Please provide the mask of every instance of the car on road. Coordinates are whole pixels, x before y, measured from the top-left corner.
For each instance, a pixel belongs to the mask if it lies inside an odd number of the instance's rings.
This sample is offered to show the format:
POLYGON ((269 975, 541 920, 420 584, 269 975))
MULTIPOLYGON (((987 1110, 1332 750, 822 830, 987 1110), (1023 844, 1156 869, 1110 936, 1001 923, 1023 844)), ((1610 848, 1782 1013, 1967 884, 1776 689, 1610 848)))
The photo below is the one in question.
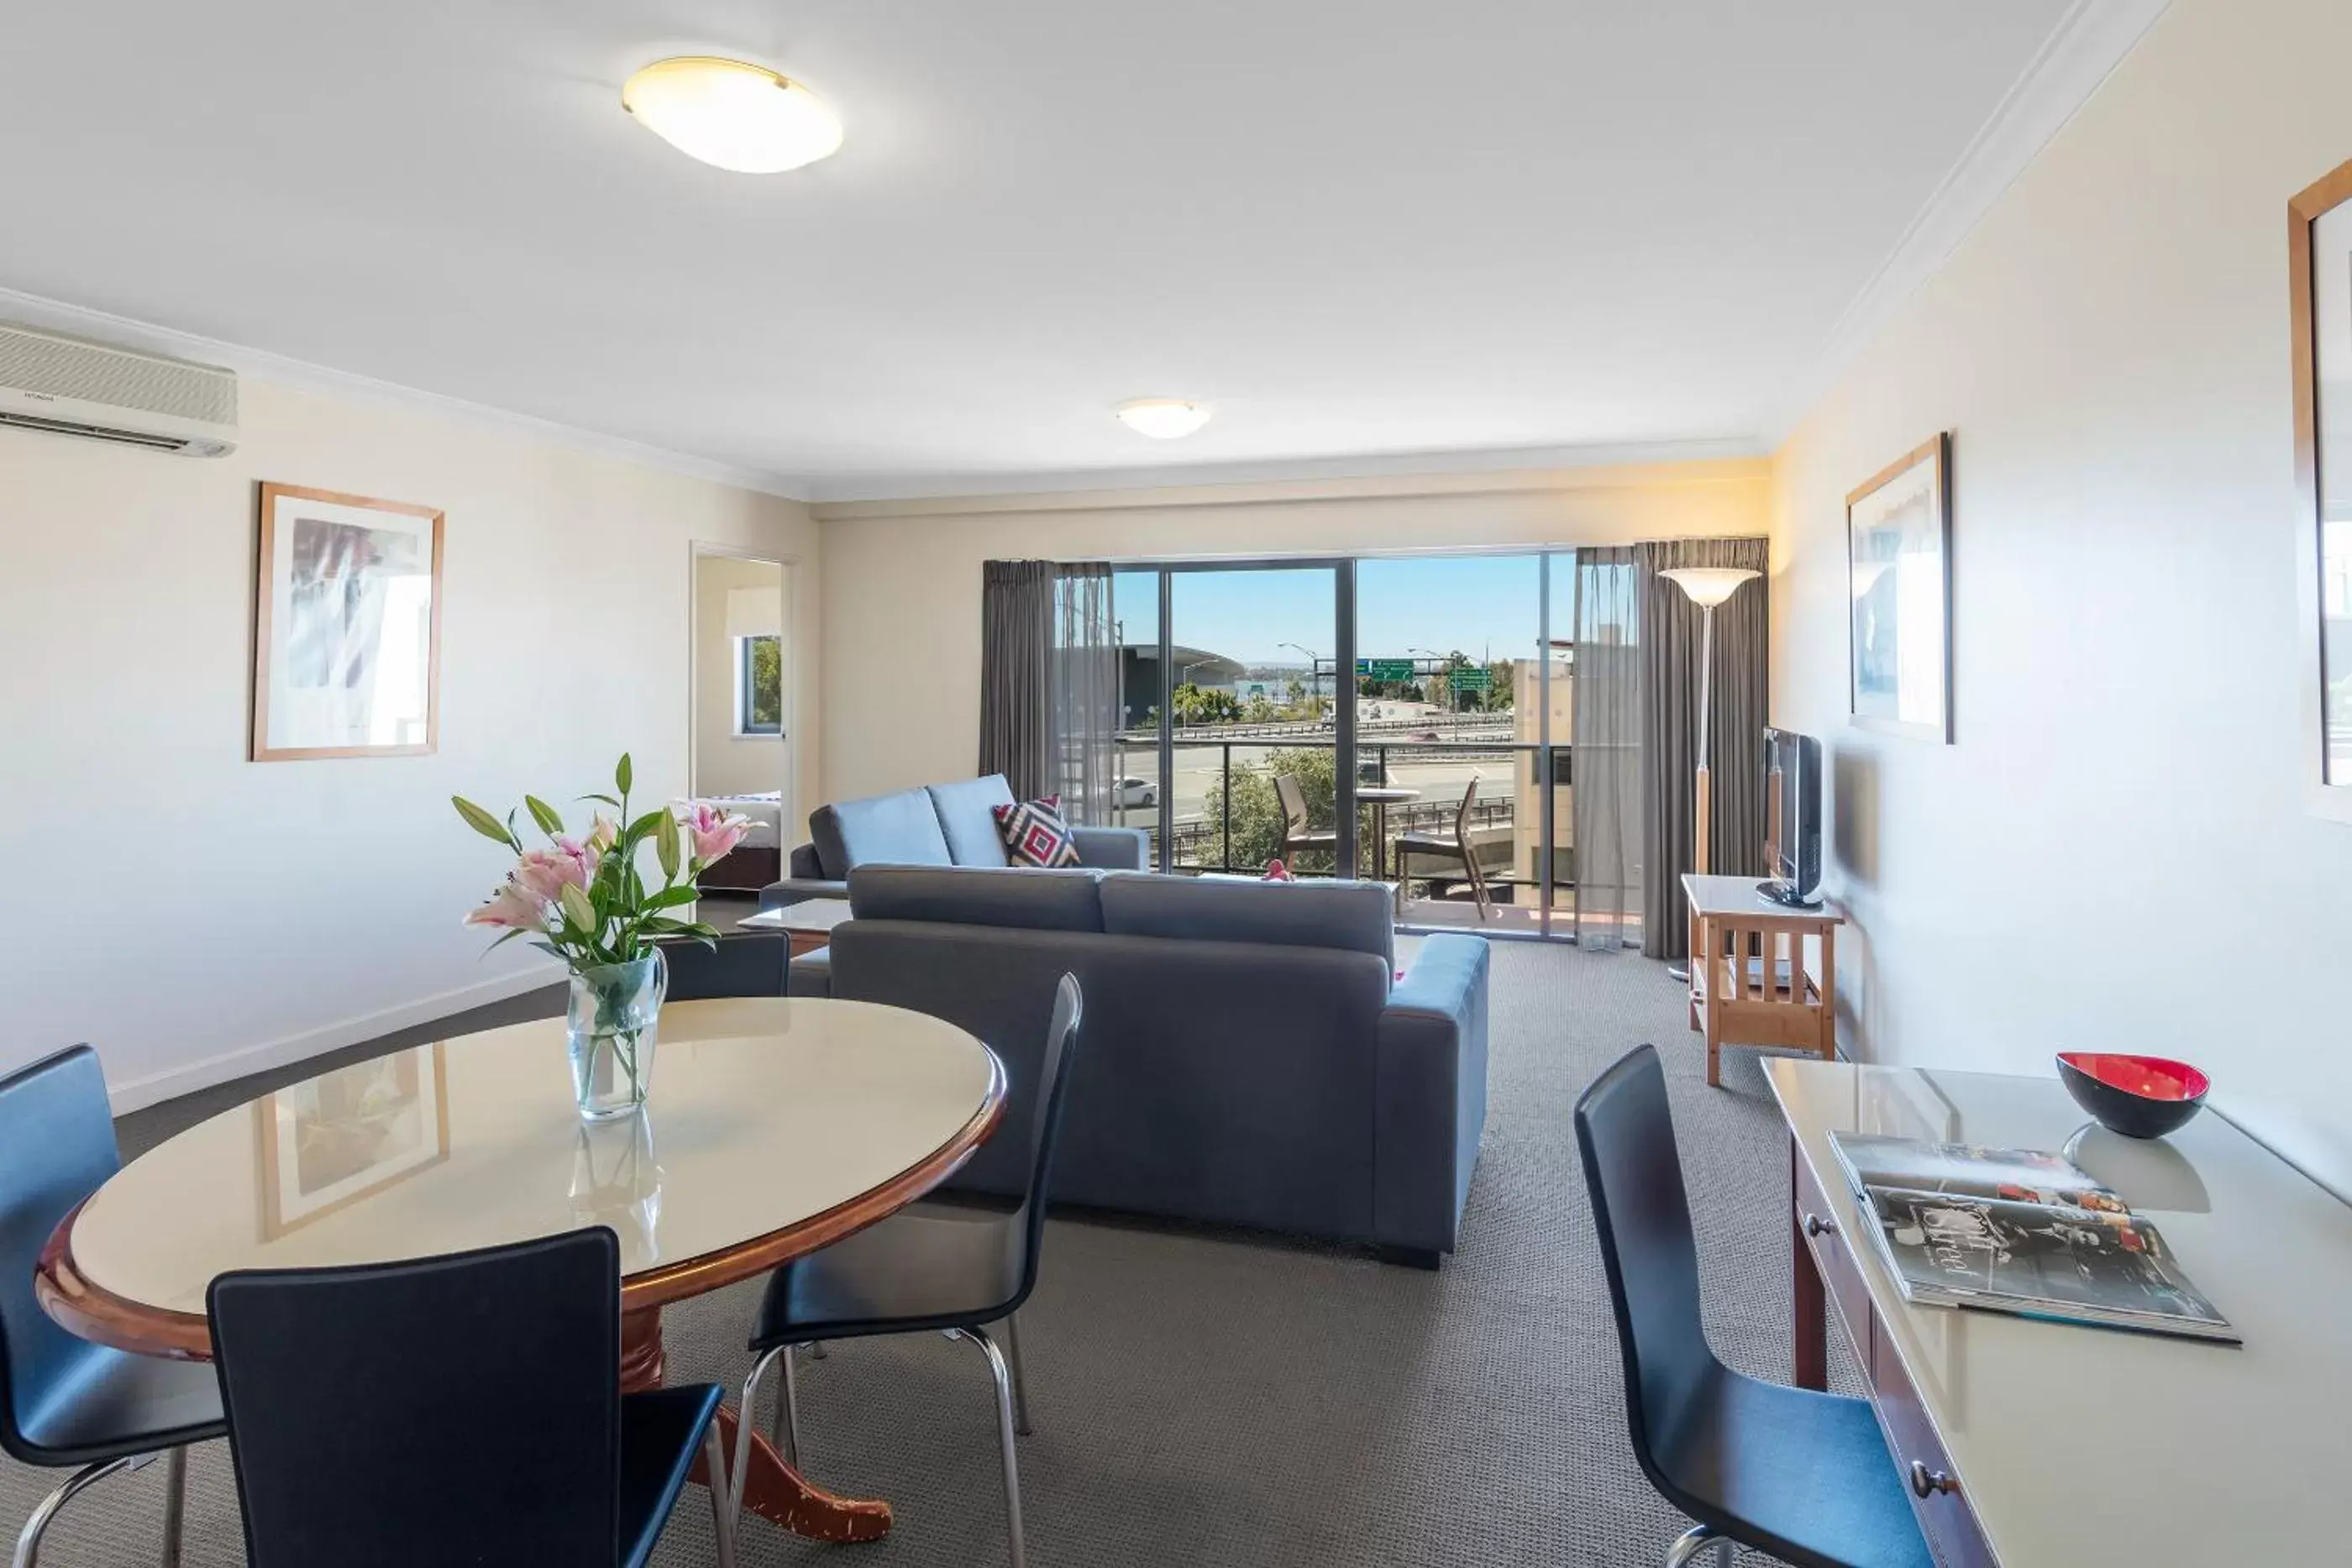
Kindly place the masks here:
POLYGON ((1156 783, 1137 778, 1126 777, 1117 780, 1114 787, 1115 798, 1119 807, 1129 809, 1155 807, 1158 803, 1159 794, 1156 783))

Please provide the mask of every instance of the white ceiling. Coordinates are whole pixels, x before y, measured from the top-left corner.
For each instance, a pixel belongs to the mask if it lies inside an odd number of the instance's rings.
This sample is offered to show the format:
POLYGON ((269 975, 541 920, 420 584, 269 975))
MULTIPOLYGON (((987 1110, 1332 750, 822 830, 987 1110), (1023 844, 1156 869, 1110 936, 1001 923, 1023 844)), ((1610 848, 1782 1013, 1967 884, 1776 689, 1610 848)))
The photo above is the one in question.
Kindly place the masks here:
MULTIPOLYGON (((1107 0, 411 0, 362 6, 308 0, 85 0, 12 7, 0 47, 0 287, 772 476, 779 488, 821 497, 1011 486, 1123 468, 1395 462, 1397 455, 1762 440, 1935 209, 2089 16, 2161 8, 2143 0, 1199 0, 1162 6, 1107 0), (838 156, 783 176, 733 176, 686 161, 618 109, 618 85, 636 65, 679 51, 727 53, 774 65, 827 96, 847 126, 838 156), (1205 399, 1217 418, 1188 442, 1151 443, 1113 421, 1111 405, 1142 394, 1205 399)), ((2032 152, 2105 65, 2041 108, 2032 152)))

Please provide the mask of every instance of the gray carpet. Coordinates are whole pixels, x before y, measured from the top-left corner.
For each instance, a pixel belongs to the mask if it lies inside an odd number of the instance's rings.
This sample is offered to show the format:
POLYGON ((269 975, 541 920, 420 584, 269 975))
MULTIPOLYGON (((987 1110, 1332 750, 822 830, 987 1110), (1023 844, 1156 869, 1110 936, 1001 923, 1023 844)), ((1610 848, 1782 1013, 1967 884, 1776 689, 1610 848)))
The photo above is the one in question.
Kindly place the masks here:
MULTIPOLYGON (((1055 1220, 1049 1231, 1042 1284, 1022 1318, 1035 1431, 1021 1447, 1031 1560, 1042 1568, 1139 1564, 1621 1565, 1654 1562, 1687 1522, 1658 1501, 1635 1468, 1626 1443, 1614 1334, 1570 1124, 1573 1099, 1599 1068, 1645 1039, 1666 1049, 1679 1139, 1701 1233, 1709 1333, 1727 1362, 1762 1376, 1787 1376, 1789 1255, 1784 1141, 1753 1052, 1727 1052, 1725 1088, 1709 1090, 1676 987, 1655 962, 1522 944, 1496 945, 1490 1122, 1457 1255, 1434 1275, 1309 1248, 1133 1226, 1055 1220)), ((826 1548, 749 1524, 745 1564, 964 1565, 1005 1560, 989 1378, 971 1347, 929 1337, 841 1345, 800 1375, 807 1469, 825 1486, 896 1504, 895 1532, 873 1548, 826 1548)), ((84 1494, 50 1533, 42 1562, 61 1568, 153 1563, 162 1505, 160 1465, 84 1494)), ((739 1381, 755 1283, 673 1309, 666 1320, 673 1379, 739 1381)), ((226 1452, 214 1443, 194 1455, 187 1560, 194 1568, 243 1561, 226 1452)), ((682 1566, 714 1561, 698 1493, 679 1510, 656 1561, 682 1566)), ((56 1477, 0 1459, 0 1525, 9 1536, 56 1477)))

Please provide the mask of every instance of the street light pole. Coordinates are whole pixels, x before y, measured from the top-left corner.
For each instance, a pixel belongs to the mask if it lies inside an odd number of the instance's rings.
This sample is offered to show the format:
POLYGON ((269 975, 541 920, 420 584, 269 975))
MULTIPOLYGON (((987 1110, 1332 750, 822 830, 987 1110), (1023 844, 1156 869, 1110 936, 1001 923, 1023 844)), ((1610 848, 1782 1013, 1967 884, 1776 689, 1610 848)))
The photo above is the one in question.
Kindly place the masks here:
POLYGON ((1297 643, 1284 642, 1276 643, 1281 647, 1294 649, 1307 655, 1309 659, 1311 693, 1318 717, 1320 711, 1320 680, 1319 655, 1313 650, 1297 643))

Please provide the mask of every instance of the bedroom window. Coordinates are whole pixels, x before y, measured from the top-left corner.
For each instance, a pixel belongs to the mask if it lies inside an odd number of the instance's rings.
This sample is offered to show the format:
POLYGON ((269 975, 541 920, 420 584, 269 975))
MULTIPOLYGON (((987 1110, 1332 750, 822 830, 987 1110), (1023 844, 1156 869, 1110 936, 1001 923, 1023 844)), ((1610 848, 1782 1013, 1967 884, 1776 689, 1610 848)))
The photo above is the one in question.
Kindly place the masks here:
POLYGON ((774 635, 755 635, 738 638, 738 670, 737 735, 744 737, 781 737, 782 710, 781 637, 774 635))

